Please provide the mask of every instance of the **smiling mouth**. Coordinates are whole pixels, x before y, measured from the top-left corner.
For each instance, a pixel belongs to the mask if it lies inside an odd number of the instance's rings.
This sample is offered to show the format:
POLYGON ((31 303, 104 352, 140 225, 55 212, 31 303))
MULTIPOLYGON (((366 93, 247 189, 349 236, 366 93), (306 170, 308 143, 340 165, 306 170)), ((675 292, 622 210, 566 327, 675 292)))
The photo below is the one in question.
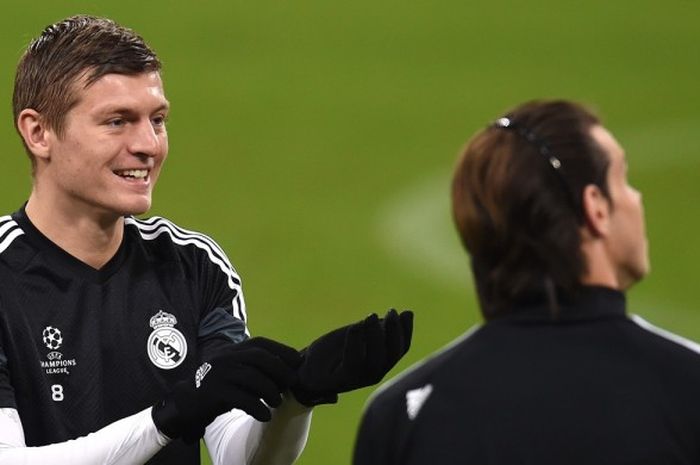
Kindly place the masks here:
POLYGON ((149 170, 145 169, 129 169, 127 170, 118 170, 114 171, 115 174, 123 178, 128 179, 141 180, 145 180, 148 178, 149 170))

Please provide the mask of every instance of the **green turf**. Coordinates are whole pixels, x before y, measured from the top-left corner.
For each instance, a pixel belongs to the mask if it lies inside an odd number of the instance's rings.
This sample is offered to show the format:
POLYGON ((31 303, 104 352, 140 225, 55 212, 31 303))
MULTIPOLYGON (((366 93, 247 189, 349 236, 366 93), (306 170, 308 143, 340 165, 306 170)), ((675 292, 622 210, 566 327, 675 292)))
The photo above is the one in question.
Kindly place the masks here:
MULTIPOLYGON (((324 330, 392 306, 416 310, 415 345, 399 368, 404 368, 449 341, 478 319, 463 253, 450 226, 446 186, 456 153, 472 133, 509 106, 534 97, 568 97, 595 104, 629 153, 631 180, 644 191, 654 272, 630 294, 631 308, 652 321, 683 335, 700 339, 700 315, 694 290, 700 253, 698 202, 700 198, 700 148, 698 100, 700 2, 691 1, 662 2, 619 0, 513 2, 359 0, 352 2, 303 1, 103 2, 42 0, 33 2, 4 1, 0 25, 0 99, 6 109, 0 128, 3 181, 0 187, 0 212, 12 212, 26 197, 30 184, 27 163, 13 129, 9 110, 14 66, 25 43, 46 24, 78 11, 106 15, 138 30, 157 50, 165 64, 166 91, 174 107, 169 128, 172 149, 156 195, 154 213, 164 215, 189 228, 206 231, 222 244, 244 278, 252 331, 301 347, 324 330)), ((300 465, 349 464, 354 434, 369 389, 344 396, 338 405, 316 409, 311 435, 300 465)))

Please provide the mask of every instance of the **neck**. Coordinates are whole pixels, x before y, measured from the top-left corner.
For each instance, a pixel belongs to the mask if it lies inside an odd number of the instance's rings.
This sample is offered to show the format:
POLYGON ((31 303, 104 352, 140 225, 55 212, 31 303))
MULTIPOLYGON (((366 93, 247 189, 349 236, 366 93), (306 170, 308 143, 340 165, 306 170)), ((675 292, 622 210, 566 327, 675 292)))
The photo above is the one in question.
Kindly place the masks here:
POLYGON ((124 225, 123 217, 110 213, 98 214, 89 208, 85 209, 77 208, 73 205, 57 205, 58 202, 45 202, 33 191, 26 206, 26 214, 37 229, 54 243, 71 255, 95 269, 100 269, 115 255, 122 241, 124 225))
POLYGON ((581 280, 581 285, 602 286, 618 290, 623 290, 623 286, 613 263, 611 262, 610 255, 605 251, 604 246, 600 241, 584 241, 581 248, 586 262, 587 268, 585 273, 581 280))

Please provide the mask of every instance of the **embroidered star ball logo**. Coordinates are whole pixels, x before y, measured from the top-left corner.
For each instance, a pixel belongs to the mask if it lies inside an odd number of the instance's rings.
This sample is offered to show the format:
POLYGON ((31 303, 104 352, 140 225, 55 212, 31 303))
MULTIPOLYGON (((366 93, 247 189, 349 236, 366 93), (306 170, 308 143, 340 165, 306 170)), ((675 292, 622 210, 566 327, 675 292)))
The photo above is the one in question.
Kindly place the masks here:
POLYGON ((58 349, 62 344, 63 341, 60 329, 48 326, 42 331, 42 337, 43 341, 47 348, 54 350, 58 349))
POLYGON ((427 399, 433 391, 433 387, 432 384, 428 384, 423 387, 411 390, 406 393, 407 413, 410 420, 414 420, 427 399))

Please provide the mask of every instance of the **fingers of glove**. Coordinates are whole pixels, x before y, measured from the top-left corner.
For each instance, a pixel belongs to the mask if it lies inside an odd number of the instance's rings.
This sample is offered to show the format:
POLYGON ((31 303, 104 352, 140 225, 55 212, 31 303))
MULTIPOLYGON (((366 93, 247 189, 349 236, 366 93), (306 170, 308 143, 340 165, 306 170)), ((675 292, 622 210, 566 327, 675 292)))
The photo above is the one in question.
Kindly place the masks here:
POLYGON ((384 326, 386 320, 380 319, 375 324, 366 326, 366 349, 365 372, 363 377, 365 381, 364 385, 374 384, 382 379, 386 372, 387 347, 386 334, 384 326))
POLYGON ((381 342, 381 326, 379 317, 375 314, 371 314, 363 320, 334 330, 322 336, 316 340, 304 351, 305 359, 299 370, 299 377, 300 385, 307 389, 343 392, 367 385, 367 359, 371 356, 368 351, 368 335, 381 342))
POLYGON ((224 369, 218 373, 227 372, 234 373, 244 366, 251 367, 263 373, 277 385, 279 389, 283 390, 295 382, 296 378, 296 372, 295 368, 288 365, 281 359, 275 355, 259 347, 252 346, 244 348, 237 348, 230 350, 223 354, 216 360, 211 363, 215 368, 217 363, 224 369))
POLYGON ((398 319, 398 313, 395 308, 391 308, 381 320, 383 327, 386 323, 391 322, 396 322, 398 319))
POLYGON ((379 317, 376 313, 371 313, 373 314, 368 315, 362 322, 363 325, 368 326, 374 326, 372 325, 380 324, 381 319, 379 317))
POLYGON ((385 336, 386 357, 385 360, 385 371, 390 370, 405 352, 404 332, 399 315, 395 309, 391 309, 382 321, 382 324, 385 336))
POLYGON ((414 312, 407 310, 402 312, 399 316, 404 336, 403 340, 405 344, 404 354, 407 352, 411 345, 413 328, 414 312))
POLYGON ((385 326, 387 341, 387 356, 385 362, 385 373, 392 369, 396 364, 407 352, 410 347, 412 334, 413 322, 413 313, 410 311, 405 311, 400 314, 395 314, 395 316, 388 316, 385 326))
POLYGON ((224 377, 217 390, 217 394, 223 396, 224 400, 232 399, 228 392, 235 391, 244 391, 258 399, 262 398, 266 404, 272 407, 278 407, 282 402, 282 396, 279 392, 288 390, 286 385, 283 389, 279 388, 272 379, 268 378, 265 374, 253 368, 245 366, 241 366, 238 370, 230 370, 224 377))
POLYGON ((345 336, 345 340, 342 349, 342 361, 339 367, 346 375, 355 378, 365 370, 365 361, 368 356, 367 336, 371 333, 381 332, 380 322, 378 316, 373 313, 360 322, 349 326, 345 336))
POLYGON ((244 342, 248 345, 261 348, 275 355, 291 367, 296 368, 301 364, 302 360, 300 353, 295 349, 279 342, 263 337, 255 337, 244 342))
POLYGON ((342 369, 345 380, 345 391, 373 384, 383 376, 382 370, 385 356, 384 337, 381 320, 376 314, 372 314, 364 320, 357 330, 348 334, 347 342, 344 354, 342 369))

